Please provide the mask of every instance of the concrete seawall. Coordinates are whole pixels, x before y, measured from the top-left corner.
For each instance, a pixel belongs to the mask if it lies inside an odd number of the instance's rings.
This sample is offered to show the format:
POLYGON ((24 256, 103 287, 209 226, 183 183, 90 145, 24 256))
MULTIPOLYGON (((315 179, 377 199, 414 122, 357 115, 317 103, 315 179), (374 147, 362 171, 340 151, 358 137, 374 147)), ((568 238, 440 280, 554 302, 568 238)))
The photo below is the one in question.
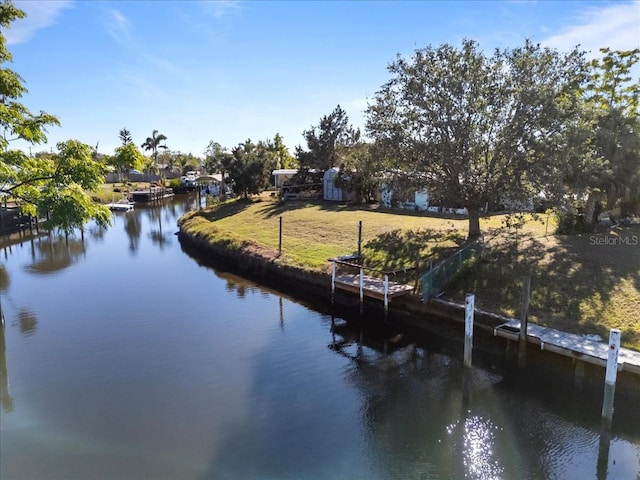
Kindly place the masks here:
MULTIPOLYGON (((550 379, 554 378, 558 385, 566 385, 567 380, 582 388, 593 388, 596 393, 601 390, 605 373, 602 367, 585 363, 576 358, 567 358, 532 345, 527 346, 527 362, 526 375, 522 376, 517 368, 518 343, 494 335, 494 328, 513 319, 491 312, 476 310, 474 325, 474 361, 488 368, 496 368, 513 373, 516 377, 550 379), (580 377, 576 380, 576 371, 580 377)), ((325 307, 331 303, 331 275, 327 273, 306 271, 300 268, 276 263, 275 257, 271 258, 249 251, 230 250, 221 245, 212 244, 206 239, 179 231, 179 237, 183 248, 201 262, 217 268, 223 265, 261 284, 297 298, 322 303, 325 307)), ((410 334, 423 338, 438 336, 448 354, 461 358, 464 335, 464 305, 436 299, 424 304, 418 296, 403 296, 391 302, 388 314, 388 321, 400 325, 410 334)), ((359 300, 357 295, 345 293, 335 294, 335 303, 340 315, 346 314, 349 321, 383 321, 385 308, 380 300, 366 300, 364 317, 359 314, 359 300)), ((628 394, 636 400, 640 394, 640 376, 627 372, 620 372, 618 383, 619 397, 628 394)))

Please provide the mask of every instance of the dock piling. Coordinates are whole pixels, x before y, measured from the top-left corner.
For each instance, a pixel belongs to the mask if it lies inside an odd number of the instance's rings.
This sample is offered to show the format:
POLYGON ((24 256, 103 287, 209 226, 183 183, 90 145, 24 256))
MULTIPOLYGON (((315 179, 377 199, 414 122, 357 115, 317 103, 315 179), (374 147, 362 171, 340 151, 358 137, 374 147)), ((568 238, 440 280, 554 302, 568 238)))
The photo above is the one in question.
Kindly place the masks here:
POLYGON ((336 264, 335 260, 332 260, 332 267, 331 288, 331 300, 332 306, 334 302, 335 288, 336 268, 336 264))
POLYGON ((464 363, 465 367, 472 367, 472 350, 473 334, 474 312, 475 295, 471 294, 467 294, 465 300, 465 330, 464 353, 464 363))
POLYGON ((614 407, 615 384, 616 384, 618 361, 618 356, 620 345, 621 330, 617 329, 611 329, 609 340, 609 353, 606 366, 604 395, 602 411, 602 424, 604 430, 609 430, 611 426, 614 407))

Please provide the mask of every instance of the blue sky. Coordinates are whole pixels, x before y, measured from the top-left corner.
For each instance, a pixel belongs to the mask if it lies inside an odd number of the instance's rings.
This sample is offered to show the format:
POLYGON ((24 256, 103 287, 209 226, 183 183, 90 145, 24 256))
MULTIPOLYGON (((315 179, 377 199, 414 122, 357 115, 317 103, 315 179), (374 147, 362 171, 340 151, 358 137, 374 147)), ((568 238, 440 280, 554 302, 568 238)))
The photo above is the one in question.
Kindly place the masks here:
POLYGON ((398 55, 409 56, 416 48, 447 43, 459 46, 463 38, 476 39, 484 50, 518 46, 527 38, 565 52, 577 44, 594 55, 604 46, 622 50, 640 47, 640 1, 611 2, 597 1, 299 1, 30 1, 13 2, 29 15, 4 32, 15 61, 11 67, 24 78, 29 92, 22 101, 33 113, 43 110, 59 117, 62 126, 49 128, 49 144, 32 147, 33 152, 54 148, 57 142, 73 138, 95 146, 108 155, 119 145, 118 131, 126 126, 139 146, 155 128, 166 135, 168 148, 200 156, 211 139, 229 148, 246 139, 263 140, 280 133, 290 150, 303 142, 302 132, 341 104, 354 126, 363 127, 366 104, 390 77, 386 66, 398 55))

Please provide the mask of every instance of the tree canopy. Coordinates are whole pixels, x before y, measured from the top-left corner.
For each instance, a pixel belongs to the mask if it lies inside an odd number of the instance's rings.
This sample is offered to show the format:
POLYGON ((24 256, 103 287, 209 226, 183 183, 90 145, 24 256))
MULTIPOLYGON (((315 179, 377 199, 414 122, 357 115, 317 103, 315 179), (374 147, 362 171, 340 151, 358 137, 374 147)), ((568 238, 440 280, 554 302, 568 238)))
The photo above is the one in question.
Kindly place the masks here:
POLYGON ((589 121, 588 140, 585 144, 587 150, 583 157, 591 159, 599 167, 595 175, 591 172, 591 181, 585 181, 590 200, 585 207, 586 220, 590 223, 594 222, 596 213, 595 204, 596 198, 607 205, 609 209, 619 206, 624 210, 628 210, 632 202, 640 202, 640 117, 638 109, 638 96, 640 92, 640 80, 631 78, 630 71, 640 58, 640 49, 629 51, 612 51, 604 47, 601 51, 603 56, 592 61, 589 81, 585 89, 585 115, 589 121))
POLYGON ((237 193, 241 193, 246 197, 251 194, 256 194, 265 189, 268 184, 271 172, 275 164, 272 157, 270 157, 264 143, 260 142, 256 145, 249 139, 244 142, 236 146, 232 151, 232 158, 228 166, 228 173, 233 182, 234 188, 237 193))
POLYGON ((307 144, 307 150, 297 147, 296 154, 300 167, 307 169, 313 169, 324 171, 338 165, 345 151, 360 141, 360 131, 349 124, 348 116, 339 104, 331 114, 322 117, 318 126, 312 126, 310 130, 304 130, 303 135, 307 144))
POLYGON ((523 199, 549 189, 562 181, 562 161, 571 146, 566 143, 566 127, 577 115, 578 89, 585 79, 586 65, 583 54, 576 50, 565 54, 527 42, 516 49, 495 50, 491 56, 482 52, 475 41, 464 40, 460 49, 447 44, 437 47, 430 46, 417 50, 410 59, 400 57, 389 66, 392 77, 377 93, 367 112, 367 130, 383 154, 396 160, 398 168, 405 176, 427 182, 435 194, 454 206, 466 207, 469 212, 469 237, 480 235, 479 212, 488 202, 495 201, 496 192, 511 200, 523 199))
MULTIPOLYGON (((93 218, 101 225, 109 225, 110 213, 106 207, 94 203, 87 192, 97 189, 104 180, 105 166, 96 160, 93 148, 74 140, 58 143, 58 152, 53 155, 30 157, 20 150, 10 148, 13 141, 21 140, 33 145, 46 142, 46 127, 59 124, 58 118, 44 112, 32 114, 19 100, 27 91, 22 78, 5 65, 13 60, 6 46, 6 40, 0 29, 0 147, 0 193, 14 199, 24 213, 35 215, 48 215, 48 227, 59 227, 68 233, 93 218)), ((0 26, 4 29, 9 28, 14 20, 23 18, 25 14, 10 2, 0 2, 0 26)))

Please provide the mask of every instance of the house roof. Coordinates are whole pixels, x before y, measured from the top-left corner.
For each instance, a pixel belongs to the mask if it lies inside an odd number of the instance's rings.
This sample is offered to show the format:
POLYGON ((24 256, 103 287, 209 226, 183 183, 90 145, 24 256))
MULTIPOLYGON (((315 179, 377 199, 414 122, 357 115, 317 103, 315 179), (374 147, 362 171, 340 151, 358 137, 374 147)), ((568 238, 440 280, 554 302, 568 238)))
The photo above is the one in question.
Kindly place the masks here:
POLYGON ((297 173, 299 171, 296 169, 278 169, 272 171, 272 174, 277 176, 284 175, 293 175, 297 173))

